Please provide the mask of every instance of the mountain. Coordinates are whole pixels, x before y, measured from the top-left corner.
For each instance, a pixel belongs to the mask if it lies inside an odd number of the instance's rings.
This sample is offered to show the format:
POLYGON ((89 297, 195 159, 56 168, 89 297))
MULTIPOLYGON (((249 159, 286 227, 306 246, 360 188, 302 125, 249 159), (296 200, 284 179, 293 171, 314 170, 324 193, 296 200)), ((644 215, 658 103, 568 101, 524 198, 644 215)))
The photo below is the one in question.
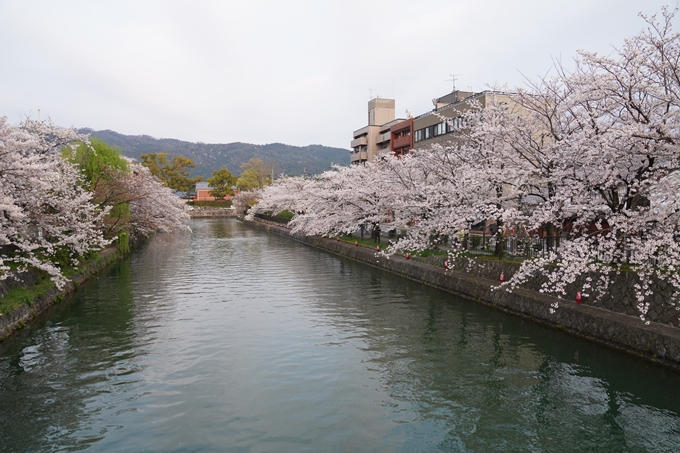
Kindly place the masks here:
POLYGON ((332 164, 349 165, 349 150, 318 145, 311 145, 300 147, 277 143, 259 145, 236 142, 225 144, 212 144, 188 142, 174 139, 157 139, 147 135, 133 136, 125 135, 109 130, 96 131, 92 129, 86 128, 78 131, 98 138, 111 145, 120 147, 124 155, 139 160, 141 154, 167 152, 170 158, 181 155, 192 159, 196 166, 192 171, 192 176, 210 177, 213 171, 224 167, 237 176, 241 173, 241 165, 254 157, 260 158, 264 161, 273 160, 277 163, 275 172, 295 175, 320 173, 328 169, 332 164))

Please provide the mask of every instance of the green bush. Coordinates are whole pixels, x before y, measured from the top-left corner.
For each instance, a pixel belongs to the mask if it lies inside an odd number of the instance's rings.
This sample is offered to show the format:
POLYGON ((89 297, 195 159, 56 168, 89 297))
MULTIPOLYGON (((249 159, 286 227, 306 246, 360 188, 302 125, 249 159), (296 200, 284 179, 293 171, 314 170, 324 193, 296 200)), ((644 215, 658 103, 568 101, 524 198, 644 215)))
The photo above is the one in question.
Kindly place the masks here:
POLYGON ((280 212, 275 216, 277 217, 289 220, 293 218, 294 214, 293 212, 286 210, 280 212))

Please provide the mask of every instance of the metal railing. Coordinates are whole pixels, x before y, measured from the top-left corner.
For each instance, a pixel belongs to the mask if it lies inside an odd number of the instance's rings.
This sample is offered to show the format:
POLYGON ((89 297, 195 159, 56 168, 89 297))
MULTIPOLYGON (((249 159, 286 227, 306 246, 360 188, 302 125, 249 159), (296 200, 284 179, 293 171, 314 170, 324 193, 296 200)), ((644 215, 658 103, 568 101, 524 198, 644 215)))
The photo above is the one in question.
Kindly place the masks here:
MULTIPOLYGON (((557 236, 545 237, 519 236, 506 236, 501 238, 503 245, 503 252, 509 256, 532 258, 543 256, 551 251, 558 251, 560 246, 566 240, 566 237, 557 236)), ((493 254, 496 250, 498 238, 493 235, 485 235, 469 234, 461 239, 454 239, 454 241, 465 250, 471 253, 480 254, 493 254)))
MULTIPOLYGON (((530 258, 545 257, 547 253, 554 252, 560 255, 560 248, 571 239, 567 236, 549 236, 545 237, 531 236, 506 236, 501 238, 503 245, 503 255, 521 258, 530 258)), ((490 255, 495 253, 498 237, 490 235, 468 234, 461 240, 454 237, 454 242, 470 253, 484 255, 490 255)), ((631 263, 636 261, 635 249, 628 248, 624 237, 621 247, 612 252, 598 251, 595 260, 603 262, 631 263), (618 258, 614 261, 612 253, 616 254, 618 258)), ((653 257, 646 259, 647 264, 658 265, 659 259, 653 257)), ((597 246, 594 242, 591 247, 596 248, 597 246)))

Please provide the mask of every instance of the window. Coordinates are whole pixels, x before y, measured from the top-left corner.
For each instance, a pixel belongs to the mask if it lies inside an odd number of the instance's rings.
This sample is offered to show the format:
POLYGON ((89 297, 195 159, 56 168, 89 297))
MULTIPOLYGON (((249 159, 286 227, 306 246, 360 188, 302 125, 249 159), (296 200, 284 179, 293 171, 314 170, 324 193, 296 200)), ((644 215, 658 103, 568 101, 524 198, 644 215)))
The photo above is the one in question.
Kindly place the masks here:
POLYGON ((456 117, 451 120, 452 126, 451 124, 452 128, 451 130, 455 129, 459 129, 467 127, 467 121, 462 117, 456 117))

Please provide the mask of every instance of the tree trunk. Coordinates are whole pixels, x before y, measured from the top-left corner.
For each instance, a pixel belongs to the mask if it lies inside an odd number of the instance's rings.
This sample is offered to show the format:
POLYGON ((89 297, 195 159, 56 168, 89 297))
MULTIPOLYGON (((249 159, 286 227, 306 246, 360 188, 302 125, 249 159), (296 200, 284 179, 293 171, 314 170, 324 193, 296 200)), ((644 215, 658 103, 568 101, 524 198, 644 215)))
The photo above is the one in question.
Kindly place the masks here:
POLYGON ((504 254, 504 245, 503 241, 504 237, 503 230, 503 221, 499 218, 496 223, 497 225, 496 242, 494 254, 499 260, 503 258, 504 254))

